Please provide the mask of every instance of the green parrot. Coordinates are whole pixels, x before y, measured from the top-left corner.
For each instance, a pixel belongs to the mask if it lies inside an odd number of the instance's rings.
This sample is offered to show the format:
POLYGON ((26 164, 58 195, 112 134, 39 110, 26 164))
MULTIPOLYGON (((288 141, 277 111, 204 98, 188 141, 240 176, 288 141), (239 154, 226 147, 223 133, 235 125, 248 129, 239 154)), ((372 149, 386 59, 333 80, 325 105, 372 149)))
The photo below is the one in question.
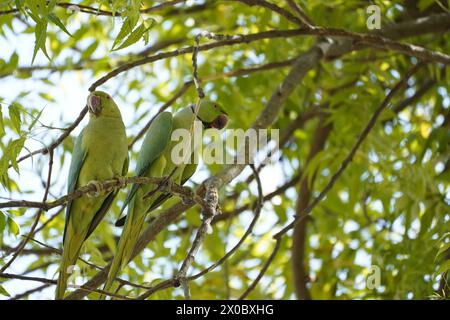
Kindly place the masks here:
MULTIPOLYGON (((186 161, 177 164, 172 158, 172 150, 177 143, 171 140, 172 133, 177 129, 190 130, 194 117, 195 107, 192 105, 177 112, 174 116, 169 112, 163 112, 156 117, 149 128, 144 140, 136 165, 136 175, 150 177, 169 177, 174 183, 183 184, 195 173, 197 166, 197 161, 191 161, 198 156, 198 151, 194 145, 191 154, 187 154, 186 161)), ((148 212, 152 211, 162 204, 171 195, 153 191, 159 186, 149 185, 133 185, 129 192, 123 205, 121 212, 128 206, 128 214, 116 222, 116 226, 124 225, 117 251, 115 255, 104 287, 104 291, 110 290, 118 273, 127 265, 132 255, 133 249, 143 228, 144 222, 148 212)), ((197 114, 197 120, 201 121, 201 126, 205 129, 211 128, 222 129, 226 126, 228 119, 227 114, 219 104, 205 100, 200 103, 197 114)))
POLYGON ((67 203, 63 244, 63 251, 60 266, 60 273, 58 278, 55 299, 63 299, 67 285, 68 278, 78 258, 83 244, 100 222, 108 210, 119 189, 111 191, 107 194, 103 194, 102 186, 100 182, 111 179, 123 180, 128 170, 128 152, 125 128, 119 108, 110 96, 106 92, 96 91, 90 94, 87 100, 87 105, 89 112, 89 122, 76 139, 69 172, 68 183, 68 192, 70 193, 82 186, 93 184, 96 188, 96 192, 85 195, 67 203))

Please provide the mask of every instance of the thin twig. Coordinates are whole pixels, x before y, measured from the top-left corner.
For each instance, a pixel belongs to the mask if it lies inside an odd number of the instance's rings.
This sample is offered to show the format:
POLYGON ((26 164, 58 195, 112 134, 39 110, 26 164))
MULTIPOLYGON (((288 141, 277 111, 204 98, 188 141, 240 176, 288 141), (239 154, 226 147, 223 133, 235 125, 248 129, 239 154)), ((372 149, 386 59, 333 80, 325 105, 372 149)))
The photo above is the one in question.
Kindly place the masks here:
POLYGON ((303 10, 298 3, 297 3, 293 0, 286 0, 286 1, 288 4, 295 12, 304 24, 311 28, 315 26, 315 24, 312 20, 303 10))
MULTIPOLYGON (((40 154, 46 154, 52 150, 53 150, 63 142, 78 125, 81 122, 88 111, 87 107, 84 107, 74 122, 67 128, 64 131, 54 142, 47 147, 42 148, 34 151, 28 154, 17 159, 16 163, 19 163, 35 155, 40 154)), ((10 169, 11 165, 9 165, 10 169)))
POLYGON ((50 284, 44 284, 42 285, 37 287, 26 291, 11 298, 8 300, 19 300, 30 295, 31 294, 42 291, 52 285, 50 284))
POLYGON ((263 266, 260 272, 253 282, 250 285, 239 298, 239 300, 241 300, 245 299, 256 286, 264 275, 268 268, 271 264, 280 248, 281 244, 281 239, 276 239, 276 242, 273 250, 271 254, 263 266))
MULTIPOLYGON (((24 249, 30 238, 34 236, 36 228, 39 222, 41 216, 44 210, 40 209, 36 215, 35 219, 28 234, 21 242, 18 246, 17 249, 10 260, 0 269, 0 273, 4 272, 16 259, 20 255, 22 250, 24 249)), ((53 166, 53 149, 50 149, 49 152, 48 173, 46 182, 46 186, 43 198, 42 203, 46 203, 51 183, 52 174, 53 166)))
POLYGON ((263 7, 272 11, 282 16, 288 20, 298 25, 304 25, 308 27, 310 27, 308 25, 303 23, 303 21, 298 18, 294 15, 292 14, 288 11, 280 7, 273 3, 263 0, 226 0, 224 1, 240 2, 245 4, 249 6, 258 6, 263 7))

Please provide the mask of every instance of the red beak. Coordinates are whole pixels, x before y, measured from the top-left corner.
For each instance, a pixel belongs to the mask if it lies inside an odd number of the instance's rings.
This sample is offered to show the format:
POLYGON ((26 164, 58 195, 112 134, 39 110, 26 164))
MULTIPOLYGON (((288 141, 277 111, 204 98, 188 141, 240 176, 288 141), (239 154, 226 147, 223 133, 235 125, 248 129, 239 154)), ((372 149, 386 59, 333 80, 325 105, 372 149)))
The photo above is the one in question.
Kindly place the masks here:
POLYGON ((100 97, 93 95, 88 98, 88 105, 89 111, 95 115, 99 115, 101 110, 100 103, 101 105, 101 101, 100 97))
POLYGON ((211 123, 211 127, 214 128, 221 130, 222 129, 226 126, 228 121, 228 117, 225 115, 220 115, 211 123))

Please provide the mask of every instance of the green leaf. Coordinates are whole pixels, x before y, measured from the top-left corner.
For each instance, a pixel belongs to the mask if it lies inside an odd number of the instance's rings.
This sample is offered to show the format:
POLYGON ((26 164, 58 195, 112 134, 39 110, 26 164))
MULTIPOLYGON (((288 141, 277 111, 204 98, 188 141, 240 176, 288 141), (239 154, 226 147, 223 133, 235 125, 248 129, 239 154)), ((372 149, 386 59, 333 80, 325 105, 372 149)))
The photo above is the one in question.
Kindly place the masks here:
POLYGON ((51 13, 48 17, 48 19, 56 25, 67 34, 72 37, 72 35, 70 33, 66 28, 59 18, 53 13, 51 13))
POLYGON ((36 23, 35 32, 35 45, 31 65, 34 61, 37 53, 40 48, 42 51, 49 60, 51 60, 46 50, 46 46, 45 46, 47 27, 47 22, 45 21, 40 20, 40 21, 36 23))
POLYGON ((430 209, 425 211, 425 213, 421 216, 420 221, 420 227, 419 236, 420 238, 424 236, 428 230, 431 225, 431 224, 436 212, 435 211, 435 206, 433 205, 430 209))
POLYGON ((24 145, 25 140, 25 136, 20 138, 12 141, 8 144, 7 151, 7 155, 10 160, 12 167, 16 170, 14 171, 19 172, 19 169, 17 164, 16 159, 18 155, 21 151, 24 145))
POLYGON ((14 235, 17 236, 18 236, 20 232, 20 228, 16 221, 9 216, 7 221, 8 225, 8 229, 9 233, 14 235))
POLYGON ((144 20, 144 24, 146 28, 146 33, 145 31, 143 38, 146 46, 148 44, 149 38, 149 33, 148 31, 153 27, 156 22, 156 20, 152 18, 147 18, 149 19, 144 20))
POLYGON ((35 125, 41 116, 45 108, 42 108, 39 112, 37 116, 32 118, 34 119, 33 120, 31 124, 29 125, 28 130, 30 131, 35 125))
POLYGON ((17 105, 13 103, 8 107, 9 115, 10 118, 14 128, 16 132, 20 134, 21 120, 20 113, 19 109, 17 105))
POLYGON ((7 222, 8 216, 2 211, 0 211, 0 233, 4 233, 2 232, 4 231, 7 224, 7 222))
POLYGON ((1 104, 0 107, 0 136, 3 136, 5 134, 3 117, 1 108, 1 104))
POLYGON ((446 272, 448 270, 450 270, 450 259, 447 260, 440 265, 436 272, 440 274, 446 272))
POLYGON ((118 35, 114 41, 113 45, 111 49, 113 51, 116 46, 125 38, 125 36, 131 33, 134 27, 137 23, 137 19, 132 19, 128 17, 127 17, 123 23, 118 35))
POLYGON ((23 7, 25 0, 15 0, 15 4, 16 8, 20 11, 23 12, 23 7))
POLYGON ((6 229, 8 233, 16 236, 20 233, 20 228, 19 226, 13 218, 9 215, 2 211, 0 211, 0 232, 2 232, 6 229))
POLYGON ((420 0, 418 3, 418 7, 420 11, 423 11, 433 4, 434 4, 435 0, 420 0))
POLYGON ((97 48, 99 44, 97 41, 94 41, 93 43, 88 46, 85 50, 83 50, 82 54, 81 59, 90 59, 92 54, 94 53, 97 48))
POLYGON ((38 1, 27 1, 26 5, 27 9, 31 11, 29 14, 36 23, 39 22, 39 12, 40 14, 39 5, 38 1))
POLYGON ((41 92, 40 91, 39 96, 46 100, 50 102, 55 102, 55 100, 51 95, 51 94, 43 92, 41 92))
POLYGON ((142 23, 140 26, 135 29, 121 45, 117 48, 113 49, 113 51, 119 50, 127 47, 139 41, 144 34, 146 30, 144 25, 142 23))
POLYGON ((440 248, 437 254, 436 253, 436 257, 440 256, 441 255, 445 252, 450 249, 450 242, 443 244, 440 248))
POLYGON ((11 297, 11 295, 5 290, 3 286, 0 285, 0 295, 7 296, 7 297, 11 297))
POLYGON ((18 58, 19 60, 17 53, 15 52, 11 55, 8 65, 8 67, 12 69, 13 70, 17 68, 18 64, 18 58))

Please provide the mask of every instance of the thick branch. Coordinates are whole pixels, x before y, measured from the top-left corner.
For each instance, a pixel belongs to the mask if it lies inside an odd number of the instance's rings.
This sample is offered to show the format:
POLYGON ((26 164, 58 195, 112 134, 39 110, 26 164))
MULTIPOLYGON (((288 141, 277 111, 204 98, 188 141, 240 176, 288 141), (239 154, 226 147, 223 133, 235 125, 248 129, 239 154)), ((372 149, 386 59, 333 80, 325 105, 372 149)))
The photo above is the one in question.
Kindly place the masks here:
MULTIPOLYGON (((291 261, 292 265, 293 279, 295 291, 298 298, 302 300, 310 300, 310 295, 307 286, 307 268, 306 257, 307 233, 306 235, 308 219, 303 219, 294 229, 292 241, 292 257, 291 261)), ((317 126, 317 128, 313 136, 314 138, 306 161, 305 168, 315 156, 324 149, 326 141, 332 128, 331 122, 327 124, 327 116, 322 116, 317 126)), ((307 176, 303 176, 300 183, 296 206, 297 216, 304 210, 310 201, 311 193, 311 189, 309 184, 309 180, 307 176)), ((314 179, 313 177, 311 184, 313 183, 314 179)))

